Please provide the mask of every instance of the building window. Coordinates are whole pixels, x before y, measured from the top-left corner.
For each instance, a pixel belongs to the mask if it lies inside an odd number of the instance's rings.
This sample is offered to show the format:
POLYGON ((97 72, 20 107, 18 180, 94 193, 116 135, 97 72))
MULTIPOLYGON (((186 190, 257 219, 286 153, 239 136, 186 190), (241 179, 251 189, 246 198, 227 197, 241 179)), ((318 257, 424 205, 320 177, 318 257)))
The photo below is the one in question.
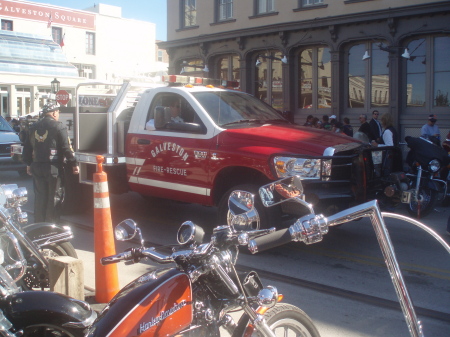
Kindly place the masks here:
POLYGON ((95 33, 87 32, 86 35, 86 54, 91 55, 95 55, 95 33))
POLYGON ((80 64, 73 64, 78 70, 80 78, 81 77, 83 77, 89 79, 95 79, 95 67, 94 65, 80 64))
POLYGON ((180 64, 181 68, 180 74, 182 74, 192 76, 206 77, 205 74, 204 70, 205 66, 205 62, 201 59, 191 59, 189 60, 185 60, 180 64))
POLYGON ((163 52, 162 50, 158 50, 157 53, 157 62, 163 62, 163 52))
POLYGON ((433 107, 448 107, 450 104, 449 100, 450 84, 450 66, 445 55, 450 51, 450 36, 430 36, 425 38, 420 38, 410 41, 407 47, 410 52, 410 58, 407 62, 406 91, 406 103, 407 107, 417 107, 429 109, 433 107))
POLYGON ((276 109, 283 110, 283 81, 282 64, 281 59, 283 55, 280 51, 274 50, 267 50, 259 54, 257 60, 259 60, 257 69, 255 82, 256 86, 255 90, 256 96, 276 109), (275 59, 264 58, 263 56, 268 56, 275 59))
POLYGON ((233 18, 233 0, 218 0, 219 2, 219 7, 218 5, 219 10, 218 17, 218 21, 221 21, 228 20, 233 18))
POLYGON ((348 108, 368 108, 387 107, 389 103, 389 53, 379 48, 380 43, 368 42, 352 46, 349 50, 348 59, 348 108), (363 60, 363 56, 366 51, 369 52, 370 58, 363 60))
POLYGON ((184 0, 182 1, 183 5, 183 15, 184 19, 183 23, 183 27, 189 27, 196 26, 197 24, 196 16, 197 16, 196 4, 196 0, 184 0))
POLYGON ((301 0, 301 6, 299 7, 308 7, 312 6, 323 5, 324 1, 322 0, 301 0))
MULTIPOLYGON (((433 41, 434 43, 434 106, 446 107, 450 106, 449 98, 450 86, 450 65, 448 61, 448 57, 450 50, 450 36, 444 36, 440 37, 435 37, 433 41)), ((426 62, 426 58, 421 62, 426 62)))
POLYGON ((221 56, 218 60, 219 69, 220 73, 220 81, 235 81, 240 82, 240 72, 239 57, 236 55, 224 55, 226 56, 221 56))
POLYGON ((13 31, 13 21, 9 20, 1 20, 1 29, 4 30, 13 31))
POLYGON ((256 14, 263 14, 273 12, 275 11, 274 0, 257 0, 256 3, 256 14))
POLYGON ((54 42, 60 45, 61 45, 62 35, 62 28, 56 27, 52 27, 52 37, 54 42))
POLYGON ((299 95, 298 107, 301 109, 311 109, 316 110, 319 108, 331 108, 331 56, 328 47, 314 47, 301 50, 299 56, 299 95))

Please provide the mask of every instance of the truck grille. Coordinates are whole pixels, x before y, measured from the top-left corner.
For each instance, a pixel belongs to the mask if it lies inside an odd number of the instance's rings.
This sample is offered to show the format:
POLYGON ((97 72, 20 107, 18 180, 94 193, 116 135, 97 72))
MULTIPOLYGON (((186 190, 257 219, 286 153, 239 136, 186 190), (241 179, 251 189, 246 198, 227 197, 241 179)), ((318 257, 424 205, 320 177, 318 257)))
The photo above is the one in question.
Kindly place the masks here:
POLYGON ((401 150, 394 147, 374 147, 362 145, 351 149, 345 149, 335 152, 331 160, 331 176, 329 180, 334 181, 346 181, 356 183, 362 179, 364 183, 369 185, 374 181, 379 181, 382 177, 387 176, 392 172, 401 171, 402 167, 401 160, 401 150), (363 168, 364 173, 357 167, 359 167, 363 168))
POLYGON ((0 156, 5 157, 10 157, 11 155, 11 145, 13 144, 0 144, 0 156))

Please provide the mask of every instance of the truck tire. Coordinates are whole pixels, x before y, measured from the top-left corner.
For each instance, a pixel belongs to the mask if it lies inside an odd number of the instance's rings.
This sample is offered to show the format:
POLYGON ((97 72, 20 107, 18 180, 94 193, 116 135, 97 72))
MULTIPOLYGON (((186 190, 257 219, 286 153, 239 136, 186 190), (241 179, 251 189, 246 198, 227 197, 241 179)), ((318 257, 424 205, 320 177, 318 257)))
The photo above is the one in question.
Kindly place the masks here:
POLYGON ((241 184, 243 185, 238 185, 228 190, 222 197, 219 203, 218 208, 218 221, 219 225, 227 225, 228 207, 228 200, 231 193, 236 190, 240 190, 249 192, 255 195, 255 207, 259 215, 260 219, 260 223, 259 228, 256 228, 256 224, 253 224, 253 229, 266 229, 272 227, 278 227, 281 222, 281 209, 279 206, 269 207, 264 207, 262 203, 258 192, 259 186, 252 184, 241 184))

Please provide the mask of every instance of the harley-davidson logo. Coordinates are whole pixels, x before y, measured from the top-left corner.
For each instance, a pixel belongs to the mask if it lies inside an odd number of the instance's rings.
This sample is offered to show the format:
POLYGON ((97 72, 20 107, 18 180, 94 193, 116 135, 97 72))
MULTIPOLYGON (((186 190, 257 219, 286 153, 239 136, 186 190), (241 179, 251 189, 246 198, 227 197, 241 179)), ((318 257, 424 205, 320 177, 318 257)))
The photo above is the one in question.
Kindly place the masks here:
POLYGON ((146 331, 159 323, 179 310, 185 306, 187 305, 186 300, 183 300, 179 303, 174 303, 173 307, 165 311, 161 311, 159 316, 153 318, 148 322, 141 322, 138 330, 138 334, 140 334, 146 331))

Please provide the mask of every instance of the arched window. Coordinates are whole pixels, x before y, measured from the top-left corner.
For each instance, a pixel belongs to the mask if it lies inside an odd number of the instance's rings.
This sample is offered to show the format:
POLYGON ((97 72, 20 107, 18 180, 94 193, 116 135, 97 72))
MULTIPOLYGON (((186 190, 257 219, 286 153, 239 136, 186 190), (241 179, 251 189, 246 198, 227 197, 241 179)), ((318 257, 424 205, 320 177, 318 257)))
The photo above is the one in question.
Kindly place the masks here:
POLYGON ((218 60, 219 78, 222 80, 231 81, 235 81, 240 82, 240 71, 239 56, 231 54, 227 55, 220 56, 218 60))
POLYGON ((374 108, 388 106, 389 100, 389 52, 380 49, 380 43, 369 42, 354 45, 349 49, 348 56, 348 108, 374 108), (363 59, 366 51, 370 57, 363 59), (360 93, 357 97, 354 93, 356 89, 360 93), (386 93, 384 99, 381 99, 382 92, 386 93))
POLYGON ((406 67, 407 71, 406 84, 406 106, 409 108, 419 107, 429 109, 436 107, 448 107, 450 104, 449 100, 450 84, 450 65, 448 61, 448 55, 450 52, 450 36, 429 36, 415 39, 409 42, 407 46, 410 56, 406 67))
POLYGON ((297 108, 305 109, 331 108, 331 59, 328 47, 310 47, 300 51, 298 63, 299 65, 299 80, 298 89, 299 91, 297 108))
POLYGON ((255 84, 255 92, 256 96, 276 109, 281 110, 283 109, 283 85, 282 62, 283 55, 280 51, 274 50, 269 50, 259 53, 256 61, 257 65, 255 84))

